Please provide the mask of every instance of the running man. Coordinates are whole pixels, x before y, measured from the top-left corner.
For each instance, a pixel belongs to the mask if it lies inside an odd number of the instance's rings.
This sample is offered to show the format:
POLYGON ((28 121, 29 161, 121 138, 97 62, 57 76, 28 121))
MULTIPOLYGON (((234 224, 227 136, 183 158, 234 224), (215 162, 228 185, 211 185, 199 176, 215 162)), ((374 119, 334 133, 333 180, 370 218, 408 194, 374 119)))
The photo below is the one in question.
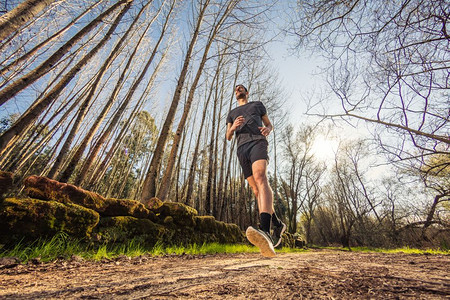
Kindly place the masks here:
POLYGON ((247 88, 240 84, 235 87, 235 95, 238 102, 238 106, 230 111, 227 118, 227 127, 226 138, 230 141, 235 133, 237 141, 237 155, 245 177, 252 189, 257 199, 260 216, 260 228, 256 229, 250 226, 246 231, 246 236, 251 243, 259 248, 263 256, 270 257, 275 257, 275 248, 281 243, 281 237, 286 229, 286 225, 279 220, 275 213, 273 205, 273 193, 268 181, 267 175, 268 155, 268 143, 266 137, 272 132, 273 127, 268 117, 265 106, 259 101, 248 102, 248 92, 247 88), (273 229, 273 235, 270 234, 271 222, 273 229))

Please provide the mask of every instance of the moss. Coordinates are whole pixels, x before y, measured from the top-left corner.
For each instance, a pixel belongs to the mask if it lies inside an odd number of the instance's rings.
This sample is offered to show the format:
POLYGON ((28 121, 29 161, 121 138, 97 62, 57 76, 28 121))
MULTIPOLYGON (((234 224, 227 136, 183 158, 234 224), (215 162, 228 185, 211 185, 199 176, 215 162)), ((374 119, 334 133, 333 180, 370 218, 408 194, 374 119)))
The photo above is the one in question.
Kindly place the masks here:
POLYGON ((161 241, 163 245, 178 246, 186 246, 194 244, 201 245, 205 243, 216 243, 220 241, 220 240, 216 234, 200 232, 195 230, 191 227, 171 227, 166 233, 161 241))
POLYGON ((141 203, 135 200, 123 199, 107 198, 109 199, 105 199, 105 208, 101 215, 104 216, 131 216, 137 218, 146 218, 156 222, 157 219, 155 213, 149 210, 141 203))
POLYGON ((182 226, 193 227, 195 226, 195 221, 194 217, 198 214, 195 209, 186 205, 182 203, 176 202, 165 202, 155 211, 160 214, 160 219, 163 220, 168 216, 172 216, 175 224, 182 226))
POLYGON ((225 223, 220 221, 216 221, 216 226, 218 229, 218 234, 219 242, 224 243, 240 243, 246 241, 245 237, 243 233, 236 224, 225 223))
POLYGON ((72 203, 97 211, 100 215, 109 217, 114 216, 132 216, 138 218, 147 218, 153 221, 157 220, 156 215, 150 211, 141 203, 135 200, 111 198, 107 199, 96 193, 82 189, 73 185, 59 182, 48 178, 36 176, 29 176, 24 182, 27 194, 31 197, 43 200, 54 201, 64 203, 72 203))
POLYGON ((169 225, 173 225, 174 221, 172 216, 166 216, 163 221, 164 224, 169 225))
POLYGON ((59 182, 45 177, 35 176, 30 176, 24 180, 25 190, 29 196, 37 199, 53 201, 64 203, 71 203, 83 206, 98 212, 103 212, 105 209, 105 200, 101 195, 88 191, 82 189, 73 185, 59 182))
POLYGON ((162 226, 154 223, 148 219, 140 219, 129 216, 119 216, 115 217, 107 217, 101 218, 99 223, 95 230, 100 236, 102 241, 107 242, 124 242, 134 238, 148 245, 153 245, 158 241, 162 239, 167 230, 162 226))
POLYGON ((99 221, 99 214, 96 212, 78 205, 70 204, 64 204, 53 201, 45 201, 27 198, 26 199, 6 198, 0 206, 0 235, 4 239, 12 237, 37 238, 43 236, 50 236, 56 234, 57 232, 64 231, 71 235, 78 237, 87 237, 99 221))
POLYGON ((215 216, 198 216, 194 217, 196 225, 195 228, 197 231, 207 233, 217 233, 218 229, 216 225, 216 221, 214 217, 215 216))
POLYGON ((163 204, 163 202, 159 199, 155 197, 153 197, 147 200, 142 201, 142 202, 146 208, 152 211, 157 211, 163 204))
POLYGON ((0 198, 6 193, 13 188, 13 174, 9 172, 0 171, 0 198))

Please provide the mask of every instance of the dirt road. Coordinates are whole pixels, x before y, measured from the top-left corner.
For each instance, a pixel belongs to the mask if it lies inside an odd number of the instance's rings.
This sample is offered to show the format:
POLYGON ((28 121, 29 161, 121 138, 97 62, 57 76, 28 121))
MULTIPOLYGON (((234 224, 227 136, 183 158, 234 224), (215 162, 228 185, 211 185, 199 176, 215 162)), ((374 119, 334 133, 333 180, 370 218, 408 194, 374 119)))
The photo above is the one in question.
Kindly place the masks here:
POLYGON ((0 270, 0 299, 65 299, 69 298, 90 299, 312 299, 450 299, 450 256, 438 255, 359 253, 324 250, 316 250, 303 253, 279 254, 274 259, 266 259, 257 254, 237 254, 198 256, 142 257, 132 258, 122 257, 114 260, 99 262, 92 262, 79 259, 49 263, 20 265, 0 270))

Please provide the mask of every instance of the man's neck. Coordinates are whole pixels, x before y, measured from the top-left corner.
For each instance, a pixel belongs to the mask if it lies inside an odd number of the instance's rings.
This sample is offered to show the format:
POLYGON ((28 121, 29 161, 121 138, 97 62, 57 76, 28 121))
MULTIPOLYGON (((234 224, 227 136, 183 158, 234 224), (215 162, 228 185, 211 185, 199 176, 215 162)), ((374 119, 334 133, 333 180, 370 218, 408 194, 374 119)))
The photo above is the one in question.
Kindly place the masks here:
POLYGON ((248 99, 246 98, 241 98, 243 99, 238 99, 239 106, 244 105, 248 103, 248 99))

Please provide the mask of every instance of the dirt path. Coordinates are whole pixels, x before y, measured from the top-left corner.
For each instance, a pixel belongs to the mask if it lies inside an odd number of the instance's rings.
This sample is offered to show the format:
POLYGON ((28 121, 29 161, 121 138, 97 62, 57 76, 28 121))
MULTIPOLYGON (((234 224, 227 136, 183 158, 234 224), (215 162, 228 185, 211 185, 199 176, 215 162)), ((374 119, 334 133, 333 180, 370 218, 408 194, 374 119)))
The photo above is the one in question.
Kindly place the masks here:
POLYGON ((450 299, 450 256, 365 253, 357 253, 324 250, 292 254, 279 254, 273 259, 266 259, 257 254, 211 255, 210 256, 140 257, 131 259, 123 257, 113 261, 91 262, 81 260, 59 261, 53 263, 20 265, 0 270, 0 299, 64 299, 70 298, 93 299, 300 299, 304 298, 345 299, 450 299))

